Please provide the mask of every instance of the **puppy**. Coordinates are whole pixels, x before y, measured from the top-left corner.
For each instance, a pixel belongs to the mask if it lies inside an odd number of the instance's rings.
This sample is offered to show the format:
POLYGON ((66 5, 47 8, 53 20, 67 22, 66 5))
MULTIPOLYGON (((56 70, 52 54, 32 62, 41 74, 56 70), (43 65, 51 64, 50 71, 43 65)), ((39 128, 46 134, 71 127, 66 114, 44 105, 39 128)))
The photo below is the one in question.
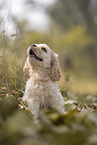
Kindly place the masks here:
POLYGON ((58 87, 57 81, 59 81, 60 77, 61 77, 59 63, 58 59, 58 55, 51 50, 46 44, 33 44, 28 48, 27 53, 28 57, 27 58, 25 65, 23 69, 24 74, 28 79, 27 83, 26 84, 25 92, 23 97, 23 101, 27 101, 28 107, 33 115, 35 119, 38 118, 39 109, 42 107, 51 107, 51 108, 56 110, 61 113, 65 113, 64 108, 64 100, 58 87))

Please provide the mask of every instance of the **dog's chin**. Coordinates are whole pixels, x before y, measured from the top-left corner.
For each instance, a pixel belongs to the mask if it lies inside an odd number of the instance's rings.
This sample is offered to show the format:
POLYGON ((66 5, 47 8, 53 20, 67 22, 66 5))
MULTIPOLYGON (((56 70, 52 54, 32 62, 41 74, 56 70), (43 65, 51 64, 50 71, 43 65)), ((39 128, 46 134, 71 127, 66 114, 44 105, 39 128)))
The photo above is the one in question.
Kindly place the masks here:
POLYGON ((37 60, 34 56, 29 55, 28 58, 29 56, 29 62, 31 65, 32 66, 38 66, 43 65, 40 63, 44 61, 41 61, 37 60))

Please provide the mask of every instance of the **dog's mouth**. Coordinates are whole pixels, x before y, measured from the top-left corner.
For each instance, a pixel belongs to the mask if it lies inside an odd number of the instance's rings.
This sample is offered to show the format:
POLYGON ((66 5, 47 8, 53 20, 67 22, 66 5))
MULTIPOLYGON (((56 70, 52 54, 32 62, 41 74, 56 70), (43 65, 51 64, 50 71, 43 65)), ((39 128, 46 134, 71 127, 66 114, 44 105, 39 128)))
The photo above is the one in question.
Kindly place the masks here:
POLYGON ((42 59, 37 56, 36 55, 33 51, 34 50, 30 49, 29 54, 30 56, 35 58, 36 59, 40 61, 43 61, 43 59, 42 59))

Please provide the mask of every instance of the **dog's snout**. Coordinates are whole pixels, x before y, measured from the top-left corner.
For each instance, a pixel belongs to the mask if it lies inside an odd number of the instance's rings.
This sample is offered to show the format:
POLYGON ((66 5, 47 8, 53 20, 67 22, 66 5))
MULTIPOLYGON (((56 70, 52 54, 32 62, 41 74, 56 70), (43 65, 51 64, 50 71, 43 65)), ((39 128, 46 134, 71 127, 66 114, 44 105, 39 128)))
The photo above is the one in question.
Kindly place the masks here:
POLYGON ((38 47, 37 46, 35 43, 31 45, 34 47, 38 47))

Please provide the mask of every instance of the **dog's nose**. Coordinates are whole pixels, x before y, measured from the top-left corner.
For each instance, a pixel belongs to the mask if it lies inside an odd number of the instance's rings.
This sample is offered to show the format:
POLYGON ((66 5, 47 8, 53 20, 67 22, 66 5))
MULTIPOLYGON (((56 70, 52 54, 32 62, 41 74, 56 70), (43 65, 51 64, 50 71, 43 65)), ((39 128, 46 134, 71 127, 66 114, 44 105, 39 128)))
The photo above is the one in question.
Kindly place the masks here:
POLYGON ((37 46, 35 43, 31 45, 34 47, 38 47, 37 46))

